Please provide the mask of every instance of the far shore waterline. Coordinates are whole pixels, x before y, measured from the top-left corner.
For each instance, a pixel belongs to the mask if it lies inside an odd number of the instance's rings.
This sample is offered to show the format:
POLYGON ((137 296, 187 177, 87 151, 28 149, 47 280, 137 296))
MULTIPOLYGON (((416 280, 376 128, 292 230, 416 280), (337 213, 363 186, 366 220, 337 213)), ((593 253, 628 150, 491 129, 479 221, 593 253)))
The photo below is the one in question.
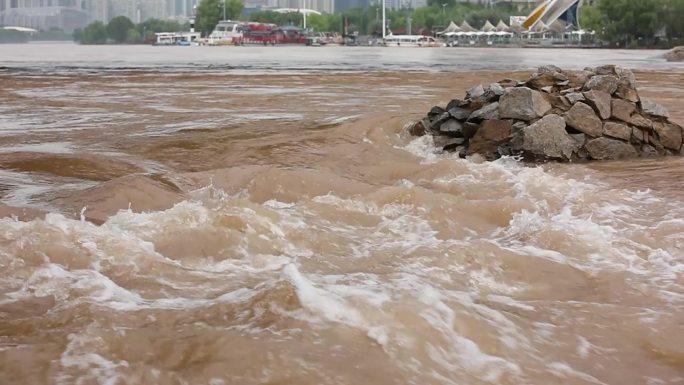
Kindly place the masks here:
POLYGON ((0 67, 10 71, 23 70, 47 72, 78 69, 89 70, 153 70, 187 72, 226 71, 249 72, 290 71, 294 73, 313 71, 335 72, 418 71, 438 72, 449 71, 505 71, 530 70, 542 65, 551 64, 564 68, 579 69, 607 64, 615 64, 635 70, 659 70, 684 71, 684 63, 668 62, 663 57, 667 50, 594 49, 572 48, 453 47, 433 48, 389 48, 371 49, 361 46, 352 47, 262 46, 218 47, 199 46, 181 47, 176 46, 166 47, 146 45, 81 45, 69 42, 65 43, 48 42, 6 46, 0 44, 0 67))

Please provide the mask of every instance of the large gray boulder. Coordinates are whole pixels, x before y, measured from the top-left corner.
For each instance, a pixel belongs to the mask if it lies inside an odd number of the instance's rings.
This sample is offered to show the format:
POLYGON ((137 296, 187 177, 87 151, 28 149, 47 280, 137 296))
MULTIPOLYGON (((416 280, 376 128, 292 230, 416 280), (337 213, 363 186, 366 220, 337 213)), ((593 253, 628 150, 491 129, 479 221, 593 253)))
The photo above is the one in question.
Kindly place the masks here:
MULTIPOLYGON (((603 134, 615 138, 622 139, 628 142, 631 138, 633 133, 633 129, 626 125, 621 123, 615 122, 605 122, 603 125, 603 134)), ((642 141, 643 139, 638 138, 642 141)))
POLYGON ((494 95, 499 96, 503 95, 504 91, 505 93, 505 88, 498 83, 491 83, 489 86, 489 91, 493 93, 494 95))
POLYGON ((454 137, 462 137, 462 123, 453 118, 447 120, 440 125, 439 129, 439 133, 449 136, 454 137))
POLYGON ((476 86, 472 87, 466 91, 466 97, 467 99, 471 99, 479 97, 483 95, 484 95, 485 91, 484 87, 481 84, 476 86))
POLYGON ((567 93, 565 96, 567 100, 568 100, 570 104, 574 104, 580 101, 585 101, 586 99, 583 93, 577 92, 570 92, 572 93, 567 93))
POLYGON ((483 120, 492 120, 499 119, 499 109, 498 111, 499 103, 495 102, 485 106, 480 109, 473 112, 468 118, 469 121, 479 122, 483 120))
POLYGON ((593 72, 584 70, 563 70, 562 73, 568 77, 569 83, 568 85, 573 88, 577 87, 581 87, 588 81, 589 77, 594 75, 593 72))
POLYGON ((551 104, 547 101, 541 93, 526 87, 518 87, 514 88, 508 88, 499 100, 499 114, 502 119, 515 119, 527 121, 533 120, 543 116, 552 108, 551 104))
POLYGON ((592 71, 598 75, 612 75, 616 77, 620 81, 624 81, 629 87, 636 88, 636 78, 631 70, 627 68, 622 67, 618 65, 605 65, 597 67, 592 71))
POLYGON ((611 95, 617 90, 618 84, 618 78, 613 75, 597 75, 592 77, 585 83, 584 88, 585 91, 593 90, 597 90, 606 92, 611 95))
POLYGON ((601 120, 598 118, 593 109, 583 102, 577 102, 565 115, 565 120, 567 125, 592 137, 597 137, 602 135, 603 127, 601 120))
POLYGON ((500 154, 498 152, 499 147, 508 142, 511 133, 512 125, 510 120, 486 120, 480 127, 470 141, 467 154, 480 154, 489 159, 498 158, 500 154))
POLYGON ((611 139, 605 137, 601 137, 588 141, 585 147, 591 159, 598 160, 607 160, 637 157, 637 150, 631 145, 625 142, 619 140, 611 139))
POLYGON ((639 96, 635 88, 629 85, 625 80, 621 79, 618 83, 618 87, 614 95, 622 99, 636 103, 640 100, 639 96))
POLYGON ((644 99, 641 100, 641 104, 643 112, 650 116, 658 118, 667 119, 670 117, 669 111, 664 107, 659 104, 649 100, 644 99))
POLYGON ((610 118, 611 114, 611 95, 605 92, 597 90, 592 90, 584 93, 587 103, 596 111, 601 119, 606 119, 610 118))
POLYGON ((652 129, 653 125, 653 121, 642 116, 643 115, 637 114, 633 114, 629 122, 630 123, 638 127, 648 129, 652 129))
POLYGON ((674 124, 668 123, 658 122, 654 122, 653 127, 655 131, 658 135, 661 144, 666 148, 677 151, 681 150, 682 144, 682 128, 674 124))
POLYGON ((550 65, 543 65, 538 67, 536 73, 537 74, 554 73, 558 73, 563 72, 561 68, 557 66, 548 64, 550 65))
POLYGON ((621 120, 625 122, 631 122, 632 115, 636 110, 636 105, 633 103, 625 100, 617 99, 612 99, 611 104, 611 117, 621 120))
POLYGON ((636 78, 631 70, 617 66, 614 67, 614 72, 618 78, 618 86, 614 94, 618 97, 635 103, 639 101, 639 97, 636 88, 636 78))
POLYGON ((648 143, 649 137, 648 133, 636 127, 632 127, 632 133, 630 139, 630 141, 636 144, 642 143, 643 142, 648 143))
POLYGON ((511 149, 513 153, 517 153, 537 159, 547 159, 568 160, 572 159, 572 154, 580 148, 581 144, 567 133, 565 129, 566 125, 565 121, 561 116, 554 114, 549 114, 531 125, 517 132, 511 142, 511 149))
POLYGON ((564 75, 559 72, 544 72, 533 76, 531 79, 526 82, 527 86, 534 89, 541 89, 545 87, 552 86, 557 84, 568 80, 568 77, 564 75))
POLYGON ((472 111, 468 109, 461 107, 453 107, 448 110, 449 114, 454 118, 460 121, 464 121, 467 120, 470 115, 472 111))

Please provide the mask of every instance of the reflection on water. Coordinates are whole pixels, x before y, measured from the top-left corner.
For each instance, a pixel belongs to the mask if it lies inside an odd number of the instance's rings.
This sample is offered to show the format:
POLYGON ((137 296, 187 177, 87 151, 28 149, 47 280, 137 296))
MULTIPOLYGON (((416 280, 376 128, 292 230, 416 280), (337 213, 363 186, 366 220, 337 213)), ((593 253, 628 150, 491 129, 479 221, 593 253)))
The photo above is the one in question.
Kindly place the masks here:
MULTIPOLYGON (((528 167, 508 158, 489 163, 438 153, 428 138, 408 138, 405 123, 477 84, 526 75, 508 72, 385 72, 252 74, 130 71, 42 76, 35 70, 55 71, 34 60, 30 74, 0 74, 0 271, 0 384, 6 384, 508 384, 680 384, 684 379, 684 311, 684 195, 679 187, 684 178, 681 158, 528 167)), ((684 95, 682 72, 637 72, 643 96, 665 103, 676 121, 684 121, 679 101, 684 95)), ((114 47, 97 59, 87 59, 86 67, 126 50, 155 54, 134 59, 147 66, 192 51, 203 64, 240 47, 191 51, 194 47, 114 47)), ((307 67, 312 62, 368 53, 404 66, 405 53, 359 49, 335 52, 308 48, 322 57, 286 61, 280 66, 307 67)), ((416 50, 416 66, 439 62, 454 51, 416 50)), ((625 54, 617 50, 591 60, 615 60, 625 54)), ((267 51, 246 49, 235 60, 242 60, 267 51)), ((15 60, 33 61, 22 46, 15 60)))

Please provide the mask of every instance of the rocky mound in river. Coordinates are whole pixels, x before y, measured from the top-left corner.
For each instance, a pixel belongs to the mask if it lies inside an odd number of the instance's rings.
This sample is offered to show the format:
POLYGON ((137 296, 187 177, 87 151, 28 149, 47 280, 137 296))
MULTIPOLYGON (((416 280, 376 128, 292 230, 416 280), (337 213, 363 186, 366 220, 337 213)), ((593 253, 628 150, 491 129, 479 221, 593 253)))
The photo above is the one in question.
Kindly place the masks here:
POLYGON ((680 62, 684 61, 684 46, 680 46, 674 48, 666 53, 664 57, 667 61, 676 62, 680 62))
POLYGON ((453 99, 444 107, 434 106, 423 119, 411 124, 408 129, 413 136, 432 135, 436 146, 448 151, 458 152, 461 156, 480 154, 491 160, 506 155, 521 156, 528 161, 572 161, 618 159, 644 156, 677 155, 682 153, 682 127, 670 121, 668 111, 656 103, 640 99, 636 87, 636 81, 632 71, 613 65, 579 71, 563 70, 554 66, 542 66, 526 82, 508 79, 485 86, 479 85, 468 90, 464 100, 453 99))

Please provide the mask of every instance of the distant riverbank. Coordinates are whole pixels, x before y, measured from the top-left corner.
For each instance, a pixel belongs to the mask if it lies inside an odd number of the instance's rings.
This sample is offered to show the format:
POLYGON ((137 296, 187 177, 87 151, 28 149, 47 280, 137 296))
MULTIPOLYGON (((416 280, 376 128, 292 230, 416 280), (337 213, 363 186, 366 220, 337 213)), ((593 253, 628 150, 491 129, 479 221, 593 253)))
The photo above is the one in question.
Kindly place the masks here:
POLYGON ((93 46, 76 44, 69 42, 52 42, 4 46, 0 46, 0 56, 6 71, 52 71, 89 72, 94 69, 118 71, 154 68, 155 71, 212 72, 259 72, 288 71, 300 73, 310 72, 387 71, 399 70, 418 71, 525 70, 532 70, 540 65, 549 64, 580 69, 586 66, 596 66, 614 63, 628 68, 653 70, 684 69, 684 63, 668 62, 662 57, 667 51, 663 50, 572 49, 522 48, 418 48, 278 46, 272 47, 254 46, 236 47, 232 46, 220 47, 124 45, 93 46))

